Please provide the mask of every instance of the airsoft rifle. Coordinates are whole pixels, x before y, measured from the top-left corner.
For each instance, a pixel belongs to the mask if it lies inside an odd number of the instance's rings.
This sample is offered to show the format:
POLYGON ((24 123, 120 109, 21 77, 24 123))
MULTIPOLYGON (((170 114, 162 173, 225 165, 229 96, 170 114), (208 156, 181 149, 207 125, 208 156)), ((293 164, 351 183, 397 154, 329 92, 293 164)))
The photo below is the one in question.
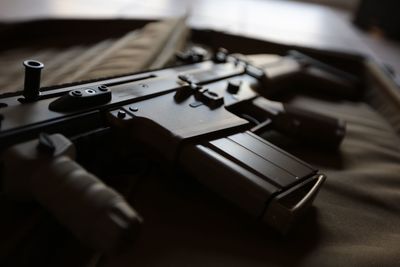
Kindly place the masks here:
POLYGON ((230 54, 220 48, 209 61, 200 52, 181 53, 178 58, 185 63, 174 67, 143 72, 129 75, 63 85, 49 88, 40 88, 40 74, 44 64, 33 60, 25 60, 25 86, 22 92, 0 95, 0 148, 2 152, 2 190, 8 195, 17 199, 34 199, 47 209, 83 242, 95 249, 105 251, 113 249, 124 240, 136 234, 142 221, 140 217, 117 191, 107 186, 93 174, 75 161, 76 156, 80 158, 80 146, 87 140, 100 140, 98 146, 103 142, 111 142, 116 150, 121 149, 141 147, 148 152, 147 156, 160 158, 170 166, 184 170, 214 191, 273 228, 285 233, 312 203, 325 178, 318 170, 262 138, 260 134, 271 129, 292 137, 332 148, 340 145, 345 133, 345 125, 343 121, 266 99, 281 90, 296 87, 298 83, 308 81, 326 88, 334 88, 335 92, 351 96, 358 93, 358 82, 354 76, 295 51, 290 52, 285 56, 277 56, 278 60, 257 68, 241 57, 230 54))

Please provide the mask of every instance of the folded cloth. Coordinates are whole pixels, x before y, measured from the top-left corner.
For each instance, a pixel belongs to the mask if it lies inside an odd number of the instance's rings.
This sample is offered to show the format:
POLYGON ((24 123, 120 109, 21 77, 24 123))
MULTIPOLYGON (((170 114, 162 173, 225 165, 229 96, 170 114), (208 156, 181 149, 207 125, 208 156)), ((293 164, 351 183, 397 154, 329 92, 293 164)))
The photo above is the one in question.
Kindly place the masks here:
POLYGON ((186 43, 189 31, 185 24, 185 18, 176 18, 147 24, 144 28, 130 32, 119 38, 107 39, 95 44, 85 44, 84 40, 77 40, 76 45, 68 47, 46 47, 38 46, 32 41, 28 47, 13 49, 0 52, 0 93, 21 90, 23 86, 24 71, 22 65, 23 61, 29 59, 39 60, 46 65, 42 75, 42 87, 77 81, 120 75, 165 66, 174 55, 176 51, 182 50, 186 43))

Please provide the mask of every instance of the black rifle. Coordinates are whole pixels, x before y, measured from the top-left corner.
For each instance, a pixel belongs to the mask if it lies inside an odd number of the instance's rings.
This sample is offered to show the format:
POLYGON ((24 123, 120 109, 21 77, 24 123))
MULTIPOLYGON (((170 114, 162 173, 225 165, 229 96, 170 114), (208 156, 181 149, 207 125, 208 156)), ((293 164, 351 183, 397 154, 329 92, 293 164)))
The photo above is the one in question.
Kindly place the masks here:
POLYGON ((308 208, 317 194, 325 178, 318 170, 263 139, 257 134, 270 128, 292 136, 330 147, 339 147, 345 133, 345 124, 341 121, 263 98, 276 88, 290 87, 290 82, 313 78, 350 94, 358 91, 356 79, 348 74, 303 55, 295 52, 261 69, 221 49, 213 59, 169 68, 110 78, 40 89, 40 71, 43 66, 40 62, 31 60, 23 62, 26 68, 24 91, 0 96, 1 114, 0 142, 3 167, 2 177, 3 189, 8 195, 21 199, 32 197, 53 213, 55 217, 85 243, 98 250, 109 250, 115 247, 128 236, 134 237, 142 220, 118 192, 110 188, 74 161, 77 147, 78 151, 83 140, 101 136, 105 132, 111 132, 119 137, 112 140, 118 149, 132 142, 151 151, 150 155, 160 157, 171 166, 176 166, 191 174, 204 184, 255 217, 282 232, 286 232, 308 208))

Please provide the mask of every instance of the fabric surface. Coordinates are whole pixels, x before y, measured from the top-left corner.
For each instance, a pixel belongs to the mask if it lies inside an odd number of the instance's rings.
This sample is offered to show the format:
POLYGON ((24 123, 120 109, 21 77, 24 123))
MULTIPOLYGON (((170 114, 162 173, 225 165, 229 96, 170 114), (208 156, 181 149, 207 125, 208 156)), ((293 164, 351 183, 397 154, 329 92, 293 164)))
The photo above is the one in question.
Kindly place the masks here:
POLYGON ((397 266, 400 261, 399 249, 400 245, 400 196, 399 192, 400 186, 400 139, 392 127, 382 116, 365 104, 344 103, 336 104, 326 103, 308 99, 299 99, 297 104, 318 112, 342 118, 347 121, 347 130, 346 137, 337 155, 325 156, 319 159, 318 153, 306 151, 294 153, 321 169, 326 174, 328 178, 315 203, 320 215, 318 222, 320 228, 319 239, 319 244, 308 259, 304 262, 304 266, 319 266, 322 262, 327 261, 323 266, 397 266))
MULTIPOLYGON (((138 241, 121 254, 101 257, 96 266, 400 266, 400 138, 396 131, 398 127, 397 118, 399 111, 396 101, 380 91, 380 87, 372 87, 368 92, 365 102, 331 102, 300 96, 293 99, 293 104, 324 114, 342 118, 347 121, 347 134, 338 152, 327 151, 299 144, 286 144, 284 148, 318 168, 328 177, 314 203, 314 207, 288 238, 283 238, 275 235, 194 181, 183 177, 169 177, 163 172, 152 170, 138 186, 130 198, 134 206, 146 220, 138 241)), ((144 42, 137 45, 138 50, 128 48, 131 40, 138 38, 138 32, 132 32, 118 40, 106 40, 91 47, 75 47, 63 52, 48 50, 44 51, 20 50, 1 54, 0 58, 10 66, 34 52, 37 58, 46 62, 50 73, 57 73, 43 78, 46 85, 74 80, 125 73, 152 66, 156 57, 148 55, 142 64, 132 66, 136 61, 130 58, 141 55, 140 48, 145 46, 144 42), (70 60, 69 64, 63 65, 66 59, 70 60), (117 69, 113 62, 118 62, 117 69)), ((5 90, 14 90, 21 87, 16 65, 8 69, 1 69, 0 86, 5 90)), ((264 56, 253 57, 259 64, 268 59, 264 56)), ((162 36, 170 36, 165 29, 160 31, 162 36)), ((149 26, 154 35, 160 33, 149 26)), ((166 42, 159 41, 160 49, 166 42)))
POLYGON ((84 80, 120 75, 140 71, 146 69, 155 69, 166 65, 174 57, 174 53, 181 50, 185 46, 188 35, 188 30, 185 25, 183 17, 179 19, 172 19, 157 23, 149 23, 144 28, 130 32, 119 38, 108 39, 92 44, 86 44, 84 40, 77 40, 76 45, 65 47, 47 47, 39 46, 33 41, 26 47, 6 50, 0 52, 0 60, 1 64, 0 71, 0 93, 21 90, 23 85, 24 70, 22 64, 23 60, 31 59, 38 60, 45 64, 42 74, 41 86, 43 87, 84 80))
MULTIPOLYGON (((301 144, 282 144, 285 149, 318 168, 328 177, 314 203, 314 207, 293 232, 285 238, 274 235, 238 212, 237 210, 199 186, 181 185, 166 187, 160 178, 154 178, 143 185, 133 199, 136 206, 147 221, 141 239, 126 253, 117 257, 106 258, 100 266, 125 266, 129 263, 138 266, 195 266, 398 266, 400 262, 400 139, 393 125, 389 123, 388 117, 396 117, 395 100, 387 98, 386 94, 375 86, 367 92, 366 101, 372 98, 374 103, 342 101, 331 102, 303 96, 296 97, 290 102, 294 105, 327 115, 344 119, 347 123, 347 131, 345 139, 337 153, 301 144), (389 105, 392 112, 388 115, 389 105)), ((271 59, 263 55, 252 57, 258 64, 271 59)))

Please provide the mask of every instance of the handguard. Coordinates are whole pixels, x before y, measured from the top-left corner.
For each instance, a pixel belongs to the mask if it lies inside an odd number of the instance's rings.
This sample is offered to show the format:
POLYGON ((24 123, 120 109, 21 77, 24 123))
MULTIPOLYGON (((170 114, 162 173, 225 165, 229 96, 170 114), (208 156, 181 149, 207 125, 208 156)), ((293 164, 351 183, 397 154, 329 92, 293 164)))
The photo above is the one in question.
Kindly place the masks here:
POLYGON ((58 134, 51 135, 41 134, 39 139, 30 141, 16 145, 4 151, 2 157, 6 166, 3 178, 3 188, 6 194, 18 200, 34 199, 47 209, 65 226, 86 245, 99 251, 111 251, 121 246, 125 241, 134 240, 138 232, 142 220, 119 193, 107 186, 100 180, 73 160, 75 156, 75 149, 72 143, 62 135, 58 134))

